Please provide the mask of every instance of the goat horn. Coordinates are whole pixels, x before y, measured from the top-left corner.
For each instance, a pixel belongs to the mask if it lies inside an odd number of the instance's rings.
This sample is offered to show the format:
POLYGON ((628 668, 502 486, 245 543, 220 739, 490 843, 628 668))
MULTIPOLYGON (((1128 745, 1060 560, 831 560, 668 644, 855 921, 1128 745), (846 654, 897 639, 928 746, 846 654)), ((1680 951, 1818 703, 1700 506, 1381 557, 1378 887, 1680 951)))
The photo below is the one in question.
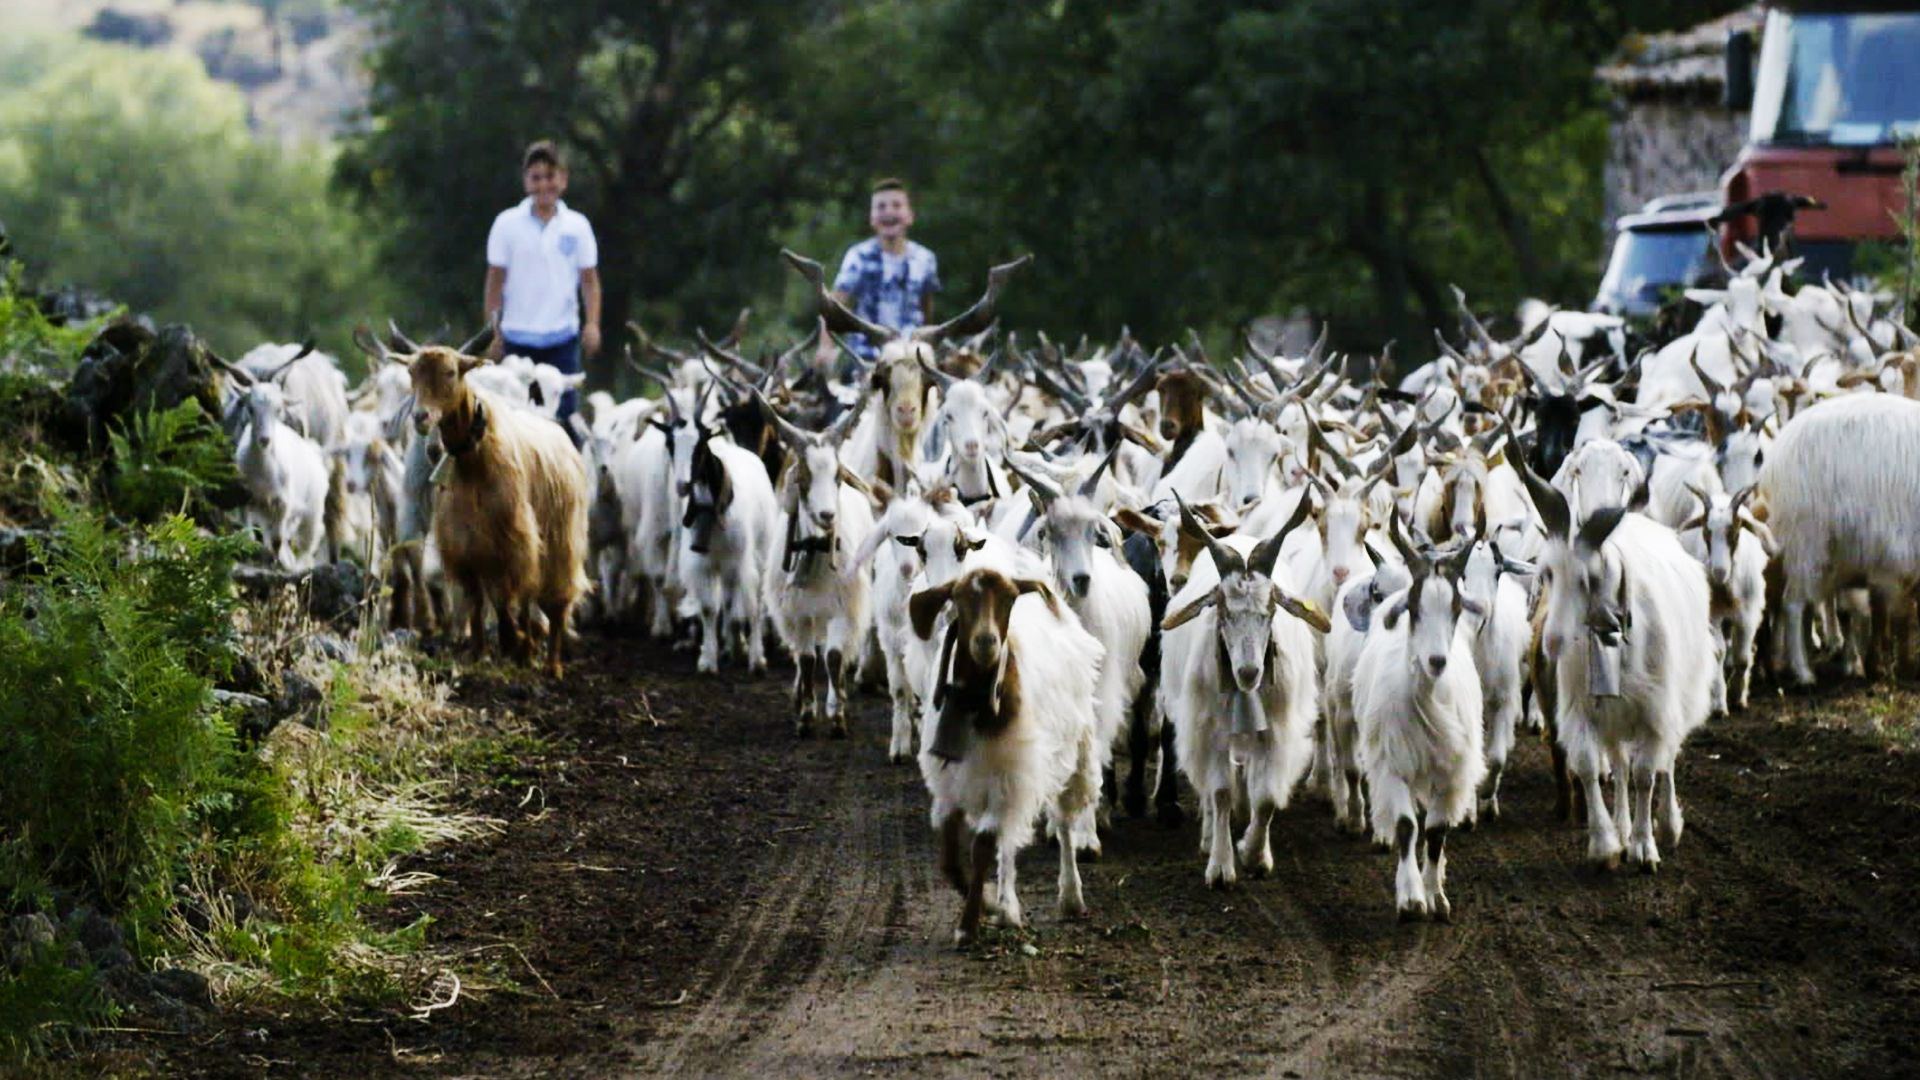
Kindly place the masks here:
POLYGON ((416 353, 420 351, 420 346, 402 332, 399 328, 396 321, 390 318, 389 323, 390 340, 399 342, 409 353, 416 353))
POLYGON ((793 424, 780 414, 755 387, 750 393, 763 416, 773 425, 780 440, 796 453, 802 453, 815 442, 816 437, 793 424))
POLYGON ((1565 497, 1533 471, 1506 415, 1502 414, 1502 427, 1514 452, 1509 460, 1523 481, 1550 536, 1565 540, 1570 538, 1571 515, 1565 497))
POLYGON ((1116 459, 1121 443, 1117 440, 1080 488, 1078 494, 1082 497, 1090 498, 1096 494, 1102 475, 1110 470, 1116 459))
POLYGON ((1195 534, 1203 540, 1213 558, 1219 577, 1224 578, 1231 572, 1245 571, 1246 563, 1237 552, 1221 543, 1192 512, 1182 496, 1176 491, 1175 498, 1181 512, 1183 527, 1195 534))
POLYGON ((925 354, 916 350, 915 354, 918 365, 932 379, 941 390, 943 394, 950 392, 954 384, 962 380, 941 371, 928 360, 925 354))
POLYGON ((933 326, 917 328, 911 333, 916 339, 926 341, 940 341, 949 337, 970 335, 991 324, 1000 293, 1014 274, 1032 262, 1033 256, 1028 254, 990 269, 985 293, 973 306, 954 318, 933 326))
POLYGON ((315 340, 310 337, 305 341, 294 355, 263 374, 262 378, 267 381, 272 381, 276 380, 294 365, 315 351, 315 340))
POLYGON ((1059 487, 1019 467, 1012 459, 1008 457, 1005 467, 1037 494, 1043 505, 1048 505, 1060 497, 1062 493, 1059 487))
POLYGON ((824 319, 830 331, 837 333, 863 333, 876 345, 890 341, 898 336, 897 332, 864 319, 849 309, 829 291, 825 279, 824 270, 820 263, 783 247, 781 254, 795 271, 815 288, 817 314, 824 319))
POLYGON ((1248 570, 1265 577, 1270 577, 1285 541, 1290 533, 1306 520, 1314 507, 1311 490, 1302 490, 1294 512, 1280 530, 1271 537, 1260 542, 1253 550, 1248 561, 1248 570))

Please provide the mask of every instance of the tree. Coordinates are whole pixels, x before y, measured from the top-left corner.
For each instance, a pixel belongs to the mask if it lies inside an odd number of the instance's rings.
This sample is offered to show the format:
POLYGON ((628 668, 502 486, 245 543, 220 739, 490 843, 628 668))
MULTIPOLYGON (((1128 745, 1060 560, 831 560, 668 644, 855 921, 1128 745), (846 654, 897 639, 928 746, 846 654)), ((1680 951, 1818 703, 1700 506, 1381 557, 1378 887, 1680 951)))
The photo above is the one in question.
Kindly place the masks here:
POLYGON ((328 195, 329 159, 317 152, 288 151, 251 137, 241 94, 209 78, 197 62, 179 55, 61 39, 14 42, 0 50, 0 220, 7 221, 18 251, 42 280, 79 282, 162 320, 189 322, 221 350, 236 353, 264 340, 291 340, 315 332, 336 352, 348 349, 352 319, 393 295, 374 271, 370 238, 357 219, 328 195))
POLYGON ((600 240, 609 329, 636 315, 659 322, 720 324, 743 297, 779 287, 774 238, 797 201, 799 152, 791 137, 792 117, 808 105, 804 86, 792 82, 793 58, 823 5, 809 1, 503 0, 487 4, 429 5, 393 0, 360 0, 380 26, 369 127, 344 157, 339 179, 386 223, 389 259, 439 311, 466 325, 478 325, 485 236, 495 213, 521 198, 516 166, 521 149, 536 138, 555 138, 567 151, 572 179, 567 202, 590 216, 600 240))

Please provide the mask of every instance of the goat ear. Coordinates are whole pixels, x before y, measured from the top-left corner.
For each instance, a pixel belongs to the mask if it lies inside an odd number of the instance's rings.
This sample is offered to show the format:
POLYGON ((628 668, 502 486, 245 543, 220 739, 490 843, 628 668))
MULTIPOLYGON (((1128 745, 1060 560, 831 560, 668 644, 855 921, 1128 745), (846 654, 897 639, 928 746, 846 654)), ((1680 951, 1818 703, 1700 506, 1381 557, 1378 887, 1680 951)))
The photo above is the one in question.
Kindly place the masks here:
POLYGON ((1755 514, 1743 508, 1738 515, 1740 527, 1745 529, 1759 539, 1764 550, 1770 558, 1778 555, 1778 545, 1769 527, 1757 518, 1755 514))
POLYGON ((1294 596, 1275 585, 1273 591, 1278 604, 1285 611, 1304 622, 1314 630, 1322 634, 1330 633, 1332 626, 1329 616, 1309 599, 1294 596))
POLYGON ((1112 515, 1112 521, 1125 531, 1157 539, 1162 524, 1135 508, 1121 508, 1112 515))
POLYGON ((1178 628, 1200 614, 1216 601, 1216 591, 1209 590, 1206 594, 1164 617, 1161 626, 1162 633, 1178 628))
POLYGON ((953 584, 949 583, 912 594, 909 600, 910 619, 916 636, 922 640, 930 640, 936 617, 950 600, 953 584))
POLYGON ((1404 616, 1408 608, 1408 595, 1402 594, 1391 604, 1384 611, 1382 615, 1382 625, 1389 630, 1396 629, 1399 619, 1404 616))
POLYGON ((1047 583, 1037 579, 1023 578, 1014 582, 1018 596, 1038 592, 1050 610, 1057 617, 1060 613, 1057 595, 1047 583))
POLYGON ((1686 532, 1701 528, 1705 526, 1707 520, 1706 515, 1703 513, 1695 516, 1685 522, 1680 526, 1678 531, 1682 532, 1686 532))
POLYGON ((459 375, 464 376, 476 368, 489 362, 483 357, 461 355, 457 363, 457 371, 459 375))

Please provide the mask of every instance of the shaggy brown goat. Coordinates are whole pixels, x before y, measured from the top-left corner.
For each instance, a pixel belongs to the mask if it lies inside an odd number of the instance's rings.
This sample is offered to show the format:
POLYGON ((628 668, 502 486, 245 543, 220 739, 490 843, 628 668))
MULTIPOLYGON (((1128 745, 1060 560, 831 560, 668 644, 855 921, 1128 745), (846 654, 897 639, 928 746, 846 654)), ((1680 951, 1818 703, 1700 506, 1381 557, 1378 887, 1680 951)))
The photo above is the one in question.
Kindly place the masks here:
POLYGON ((521 622, 529 607, 538 606, 548 624, 548 670, 556 679, 561 674, 563 645, 573 603, 590 586, 584 571, 589 505, 583 461, 562 428, 546 418, 498 400, 467 385, 463 376, 486 361, 447 348, 426 346, 407 359, 418 406, 434 415, 450 464, 436 499, 433 527, 445 572, 466 593, 472 649, 484 650, 484 607, 490 600, 496 613, 501 653, 530 661, 531 647, 521 622))

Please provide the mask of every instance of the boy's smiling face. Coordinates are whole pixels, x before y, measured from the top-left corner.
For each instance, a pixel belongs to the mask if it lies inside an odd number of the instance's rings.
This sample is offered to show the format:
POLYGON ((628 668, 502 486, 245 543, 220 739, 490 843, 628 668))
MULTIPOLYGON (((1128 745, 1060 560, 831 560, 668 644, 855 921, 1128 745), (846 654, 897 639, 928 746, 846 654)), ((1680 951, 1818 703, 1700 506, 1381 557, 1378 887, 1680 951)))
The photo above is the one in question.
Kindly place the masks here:
POLYGON ((880 190, 872 195, 870 205, 870 224, 876 236, 885 241, 903 239, 915 219, 908 195, 904 190, 880 190))
POLYGON ((534 201, 537 208, 544 212, 553 210, 566 189, 567 183, 567 172, 543 161, 536 161, 523 171, 524 190, 534 201))

